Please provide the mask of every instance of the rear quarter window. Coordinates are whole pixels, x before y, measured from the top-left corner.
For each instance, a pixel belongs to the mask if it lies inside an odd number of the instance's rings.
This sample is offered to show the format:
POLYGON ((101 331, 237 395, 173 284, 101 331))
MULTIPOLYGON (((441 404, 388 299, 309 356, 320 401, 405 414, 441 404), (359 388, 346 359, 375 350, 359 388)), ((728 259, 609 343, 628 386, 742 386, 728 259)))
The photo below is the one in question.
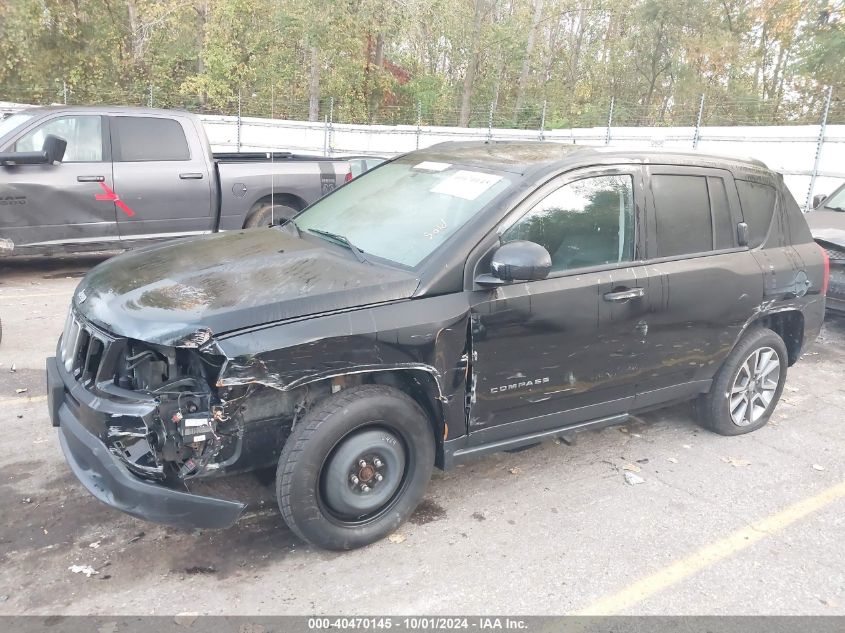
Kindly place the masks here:
POLYGON ((811 242, 813 239, 807 222, 801 209, 791 193, 785 186, 782 186, 781 193, 792 242, 798 244, 811 242))
POLYGON ((740 201, 744 222, 749 226, 749 247, 754 248, 761 245, 766 238, 774 213, 777 192, 772 186, 741 180, 736 180, 736 184, 740 201))

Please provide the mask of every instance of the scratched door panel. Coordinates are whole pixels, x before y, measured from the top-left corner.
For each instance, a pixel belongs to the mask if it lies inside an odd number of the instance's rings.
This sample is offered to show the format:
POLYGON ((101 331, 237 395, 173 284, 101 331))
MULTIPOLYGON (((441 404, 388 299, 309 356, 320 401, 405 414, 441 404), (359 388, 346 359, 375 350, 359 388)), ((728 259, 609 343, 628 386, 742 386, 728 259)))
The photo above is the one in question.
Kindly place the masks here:
POLYGON ((642 233, 637 228, 643 207, 642 182, 639 167, 609 165, 565 173, 548 183, 513 214, 518 219, 502 228, 501 241, 527 240, 544 246, 551 257, 551 274, 547 279, 498 288, 490 300, 477 304, 473 332, 475 401, 470 408, 470 432, 476 431, 476 440, 495 440, 498 433, 513 435, 547 429, 624 412, 635 395, 632 371, 641 347, 637 337, 647 299, 648 274, 624 263, 635 259, 642 233))
POLYGON ((48 119, 33 130, 29 130, 7 150, 13 152, 18 142, 20 151, 30 151, 33 147, 39 148, 46 134, 61 134, 68 142, 65 161, 57 165, 13 165, 4 167, 0 181, 0 199, 10 201, 3 205, 0 215, 0 235, 14 241, 17 247, 49 243, 63 244, 116 239, 115 205, 110 201, 97 200, 97 196, 103 193, 103 185, 109 186, 112 182, 112 165, 107 152, 102 151, 102 139, 96 135, 101 117, 83 116, 64 116, 48 119), (90 143, 100 142, 100 152, 86 153, 78 144, 74 133, 87 131, 86 138, 90 143))
POLYGON ((546 416, 551 418, 533 422, 531 426, 556 425, 555 413, 580 409, 605 401, 607 394, 603 393, 609 361, 600 350, 599 321, 599 292, 611 283, 608 272, 592 272, 499 287, 491 299, 488 291, 478 293, 478 298, 489 297, 472 306, 473 370, 476 378, 475 401, 471 406, 470 432, 546 416))
POLYGON ((114 161, 114 191, 117 197, 117 220, 121 239, 136 239, 146 236, 189 233, 210 231, 213 227, 212 180, 203 154, 193 141, 192 128, 184 127, 181 119, 162 117, 119 117, 111 117, 111 130, 114 161))
POLYGON ((596 345, 594 349, 596 355, 604 359, 603 375, 597 378, 596 388, 601 390, 604 400, 628 399, 634 396, 643 373, 649 365, 651 352, 650 325, 659 291, 654 289, 646 265, 637 265, 608 271, 608 279, 600 289, 599 312, 600 322, 596 345))
POLYGON ((648 336, 650 352, 645 356, 636 404, 637 408, 658 404, 663 398, 688 396, 704 388, 732 347, 746 322, 759 306, 762 299, 760 269, 751 252, 737 244, 736 224, 742 221, 736 189, 731 172, 719 169, 683 166, 652 165, 647 168, 647 211, 650 240, 647 256, 653 297, 648 336))
POLYGON ((662 301, 655 300, 654 312, 649 317, 648 350, 643 367, 640 391, 650 391, 710 378, 733 345, 749 317, 758 307, 762 300, 760 267, 750 251, 737 252, 711 255, 654 264, 649 267, 652 281, 661 288, 662 301))

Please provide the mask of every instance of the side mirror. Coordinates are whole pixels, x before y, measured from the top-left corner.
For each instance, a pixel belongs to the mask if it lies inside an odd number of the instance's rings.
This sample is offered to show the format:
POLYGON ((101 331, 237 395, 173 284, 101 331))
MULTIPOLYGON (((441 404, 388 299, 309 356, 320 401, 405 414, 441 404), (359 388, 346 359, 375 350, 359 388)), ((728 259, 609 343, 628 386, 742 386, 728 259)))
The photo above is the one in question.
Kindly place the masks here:
POLYGON ((503 245, 494 252, 491 262, 491 275, 482 275, 475 281, 481 285, 499 285, 506 282, 540 280, 545 279, 551 271, 552 263, 550 254, 543 246, 529 241, 517 240, 503 245))
POLYGON ((44 153, 47 164, 57 164, 62 162, 67 146, 67 141, 54 135, 47 135, 42 146, 42 152, 44 153))
POLYGON ((816 208, 820 206, 823 201, 827 198, 827 194, 818 194, 813 197, 812 202, 812 208, 816 208))
POLYGON ((750 240, 749 233, 749 228, 746 222, 741 222, 737 224, 737 241, 739 246, 748 246, 750 240))
POLYGON ((56 164, 60 163, 63 159, 66 150, 67 142, 63 139, 53 135, 47 135, 40 151, 16 152, 6 152, 0 153, 0 164, 11 165, 23 165, 56 164))

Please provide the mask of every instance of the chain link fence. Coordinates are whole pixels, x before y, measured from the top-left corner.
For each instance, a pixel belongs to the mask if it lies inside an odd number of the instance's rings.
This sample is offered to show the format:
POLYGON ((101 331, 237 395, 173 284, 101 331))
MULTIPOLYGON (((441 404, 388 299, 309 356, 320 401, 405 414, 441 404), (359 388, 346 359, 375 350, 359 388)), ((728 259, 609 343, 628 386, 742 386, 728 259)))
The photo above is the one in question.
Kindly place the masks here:
MULTIPOLYGON (((476 102, 463 114, 460 107, 419 102, 400 105, 380 105, 371 112, 361 100, 327 96, 320 98, 314 113, 307 99, 295 99, 269 86, 244 86, 228 95, 205 97, 158 89, 154 83, 126 88, 107 86, 95 89, 71 86, 67 81, 57 81, 52 84, 39 87, 9 88, 0 91, 0 100, 27 104, 124 105, 182 109, 201 114, 228 115, 306 121, 327 121, 348 124, 484 127, 543 131, 548 129, 594 127, 602 126, 637 127, 790 125, 818 124, 825 106, 825 95, 821 93, 801 103, 786 101, 762 101, 752 98, 709 99, 702 96, 688 101, 665 100, 661 103, 643 104, 610 99, 605 102, 559 103, 552 101, 531 102, 516 109, 506 104, 476 102)), ((845 124, 845 93, 830 101, 828 124, 845 124)))
POLYGON ((845 124, 845 93, 835 95, 832 88, 800 103, 773 103, 744 98, 710 100, 704 95, 687 102, 670 100, 653 106, 609 99, 607 103, 565 104, 548 101, 527 104, 517 109, 492 102, 463 109, 439 104, 381 105, 369 113, 362 100, 325 97, 313 104, 269 86, 243 86, 231 95, 207 97, 157 89, 154 83, 144 87, 83 89, 71 87, 67 81, 58 81, 49 86, 0 91, 0 101, 36 105, 124 105, 186 110, 202 115, 213 145, 221 150, 286 150, 334 155, 345 154, 392 154, 422 147, 445 140, 500 139, 524 140, 531 139, 599 145, 643 143, 696 149, 703 140, 708 150, 718 141, 721 147, 755 144, 791 146, 781 154, 795 154, 787 160, 772 159, 769 148, 758 153, 793 181, 791 187, 797 199, 809 208, 819 177, 824 188, 845 177, 845 138, 825 133, 829 125, 845 124), (830 145, 825 163, 839 168, 827 170, 821 160, 824 144, 830 145))

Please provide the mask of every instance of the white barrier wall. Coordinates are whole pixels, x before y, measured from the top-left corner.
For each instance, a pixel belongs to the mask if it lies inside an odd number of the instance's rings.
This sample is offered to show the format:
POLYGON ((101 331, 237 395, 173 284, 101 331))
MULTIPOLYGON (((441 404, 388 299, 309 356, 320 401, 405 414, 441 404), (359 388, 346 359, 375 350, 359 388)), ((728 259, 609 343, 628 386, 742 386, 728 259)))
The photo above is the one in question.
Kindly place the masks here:
MULTIPOLYGON (((239 129, 236 117, 203 115, 202 119, 214 151, 254 150, 259 151, 274 150, 335 156, 366 154, 390 156, 450 140, 537 140, 542 137, 538 130, 523 130, 449 127, 377 126, 248 118, 243 118, 239 129)), ((797 126, 750 126, 704 127, 700 129, 697 150, 702 152, 760 159, 771 168, 784 174, 787 185, 801 206, 806 203, 820 132, 819 125, 797 126)), ((660 147, 691 150, 695 133, 694 127, 611 127, 609 145, 617 147, 660 147)), ((845 181, 845 125, 827 125, 814 190, 814 194, 828 194, 845 181)), ((547 130, 542 135, 543 140, 583 145, 606 145, 607 127, 547 130)), ((29 106, 23 104, 0 102, 0 112, 13 112, 29 106)))
MULTIPOLYGON (((295 152, 333 155, 368 154, 388 156, 452 140, 487 140, 487 128, 379 126, 316 123, 250 118, 243 118, 240 127, 240 147, 243 151, 285 150, 295 152)), ((697 151, 726 155, 757 158, 784 175, 786 183, 801 207, 806 202, 819 136, 819 125, 800 126, 701 127, 697 151)), ((617 147, 659 147, 691 150, 695 131, 694 127, 617 127, 610 130, 610 145, 617 147)), ((829 193, 845 180, 845 125, 829 125, 826 129, 814 191, 817 195, 829 193)), ((202 116, 212 147, 217 151, 234 151, 238 146, 237 117, 202 116)), ((543 135, 544 141, 605 146, 607 128, 590 128, 546 130, 543 135)), ((500 129, 490 130, 494 140, 540 140, 540 131, 500 129)))

